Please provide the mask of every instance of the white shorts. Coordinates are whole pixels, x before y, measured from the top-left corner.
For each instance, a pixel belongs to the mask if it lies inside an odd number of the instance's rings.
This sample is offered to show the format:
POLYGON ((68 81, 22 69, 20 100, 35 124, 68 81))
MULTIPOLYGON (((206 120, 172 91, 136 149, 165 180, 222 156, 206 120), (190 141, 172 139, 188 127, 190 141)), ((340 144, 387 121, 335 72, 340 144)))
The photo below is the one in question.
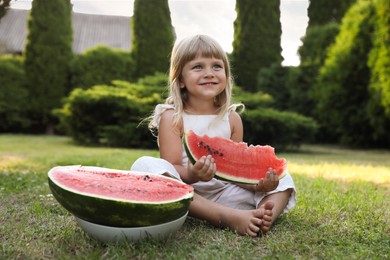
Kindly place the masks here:
MULTIPOLYGON (((287 173, 287 175, 279 181, 278 187, 274 190, 270 192, 256 192, 250 191, 236 185, 236 184, 214 178, 207 182, 199 182, 192 184, 197 194, 198 194, 210 200, 232 208, 241 209, 256 209, 264 197, 271 194, 291 189, 293 190, 289 198, 289 200, 283 212, 286 213, 296 205, 296 191, 293 180, 290 174, 287 173)), ((131 170, 157 174, 164 174, 181 180, 180 176, 172 164, 165 160, 148 156, 144 156, 136 160, 132 166, 131 170)))

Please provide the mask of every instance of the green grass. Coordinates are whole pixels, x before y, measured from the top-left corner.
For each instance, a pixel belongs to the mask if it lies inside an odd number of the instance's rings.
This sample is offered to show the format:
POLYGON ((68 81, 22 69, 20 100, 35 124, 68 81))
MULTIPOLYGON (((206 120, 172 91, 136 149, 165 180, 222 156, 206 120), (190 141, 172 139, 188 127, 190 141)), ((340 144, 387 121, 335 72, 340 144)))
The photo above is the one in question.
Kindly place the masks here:
POLYGON ((102 244, 92 239, 81 230, 70 214, 59 205, 51 195, 47 182, 47 171, 57 165, 81 164, 124 169, 128 169, 136 158, 143 155, 158 156, 158 151, 84 147, 75 146, 68 137, 57 137, 17 135, 0 135, 0 259, 28 258, 95 259, 116 259, 120 258, 133 259, 273 259, 390 259, 390 151, 379 151, 351 150, 334 147, 316 146, 304 146, 296 153, 277 154, 288 159, 290 172, 293 176, 298 191, 296 207, 278 220, 267 235, 259 238, 252 238, 239 236, 228 230, 215 228, 202 221, 188 217, 182 228, 168 239, 163 241, 145 240, 138 243, 102 244))

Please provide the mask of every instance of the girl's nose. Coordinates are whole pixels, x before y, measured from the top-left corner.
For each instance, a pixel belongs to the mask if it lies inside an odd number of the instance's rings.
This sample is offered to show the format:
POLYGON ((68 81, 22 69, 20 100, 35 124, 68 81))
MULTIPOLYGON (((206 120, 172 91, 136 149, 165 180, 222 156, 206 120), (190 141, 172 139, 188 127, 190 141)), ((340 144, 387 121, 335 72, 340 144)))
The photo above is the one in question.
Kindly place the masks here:
POLYGON ((213 68, 208 68, 207 70, 206 68, 205 75, 204 76, 209 78, 210 77, 214 77, 214 73, 212 69, 213 68))

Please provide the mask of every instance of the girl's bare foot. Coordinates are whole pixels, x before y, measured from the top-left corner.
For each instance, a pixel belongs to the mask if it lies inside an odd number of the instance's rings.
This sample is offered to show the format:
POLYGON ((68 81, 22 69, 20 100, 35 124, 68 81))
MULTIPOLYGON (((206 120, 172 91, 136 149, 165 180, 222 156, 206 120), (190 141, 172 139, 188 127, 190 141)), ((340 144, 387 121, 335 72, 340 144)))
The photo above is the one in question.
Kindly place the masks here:
POLYGON ((265 213, 258 209, 254 210, 246 210, 230 209, 230 212, 226 220, 225 224, 228 228, 236 232, 241 235, 248 235, 253 237, 257 236, 259 231, 260 231, 262 222, 262 218, 265 213))
POLYGON ((262 221, 260 225, 260 229, 263 234, 267 233, 269 230, 272 224, 273 220, 273 214, 274 202, 272 201, 267 201, 267 202, 261 205, 260 205, 259 209, 262 214, 262 218, 261 216, 262 221))
POLYGON ((194 199, 190 205, 190 209, 189 210, 190 216, 208 221, 211 224, 218 227, 226 227, 236 232, 241 235, 246 235, 254 237, 258 236, 258 232, 267 233, 273 221, 272 217, 273 215, 274 204, 273 200, 263 201, 259 208, 254 210, 243 210, 230 208, 211 201, 200 196, 195 193, 194 195, 194 199))

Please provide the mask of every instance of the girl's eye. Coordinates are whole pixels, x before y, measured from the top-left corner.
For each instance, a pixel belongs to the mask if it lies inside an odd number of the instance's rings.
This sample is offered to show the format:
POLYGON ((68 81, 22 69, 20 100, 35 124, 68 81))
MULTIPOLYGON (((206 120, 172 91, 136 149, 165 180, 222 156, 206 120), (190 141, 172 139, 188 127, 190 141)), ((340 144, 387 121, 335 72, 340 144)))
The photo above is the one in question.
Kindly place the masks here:
POLYGON ((219 64, 215 64, 213 67, 213 69, 218 70, 222 69, 223 67, 223 66, 219 64))
POLYGON ((191 69, 197 70, 202 69, 202 66, 198 65, 195 66, 191 69))

